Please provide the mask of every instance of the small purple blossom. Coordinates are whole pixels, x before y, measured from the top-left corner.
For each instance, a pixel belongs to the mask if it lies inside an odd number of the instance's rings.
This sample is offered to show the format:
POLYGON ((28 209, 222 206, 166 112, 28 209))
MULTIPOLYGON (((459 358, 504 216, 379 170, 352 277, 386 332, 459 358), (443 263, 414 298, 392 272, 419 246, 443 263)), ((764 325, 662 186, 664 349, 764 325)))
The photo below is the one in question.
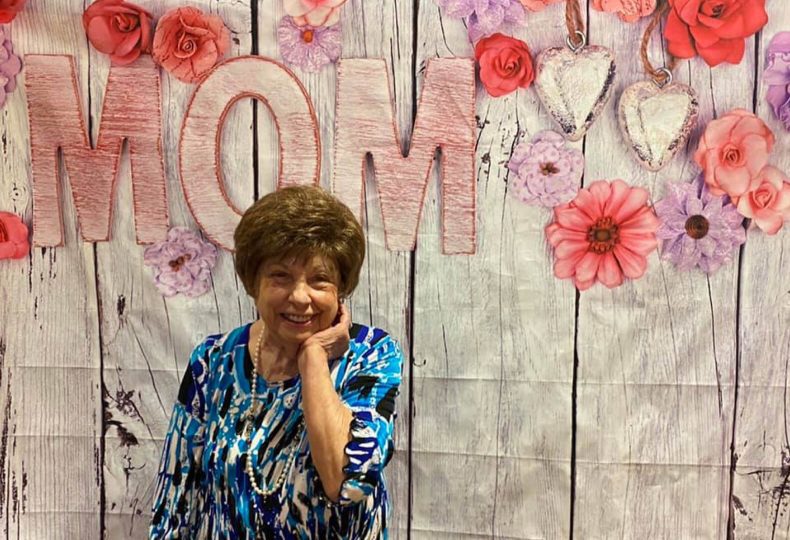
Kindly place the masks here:
POLYGON ((4 30, 0 27, 0 108, 4 105, 8 94, 12 92, 16 87, 16 76, 21 70, 22 66, 20 58, 13 51, 13 46, 10 40, 5 35, 4 30))
POLYGON ((278 39, 282 57, 286 62, 309 72, 317 72, 328 63, 334 63, 339 59, 341 52, 341 38, 340 23, 328 27, 298 26, 291 17, 286 16, 282 18, 278 26, 278 39))
POLYGON ((766 99, 771 106, 776 116, 783 124, 786 130, 790 131, 790 32, 780 32, 773 37, 766 51, 766 68, 764 72, 763 79, 768 86, 766 99))
POLYGON ((475 42, 481 38, 495 33, 505 24, 510 23, 523 26, 526 20, 526 11, 520 0, 436 0, 437 4, 444 9, 445 14, 450 17, 464 18, 467 23, 470 42, 475 42))
POLYGON ((144 254, 144 265, 152 267, 155 283, 160 292, 168 298, 180 293, 190 297, 197 297, 207 292, 210 287, 210 272, 216 263, 217 257, 217 251, 215 247, 201 238, 196 232, 184 227, 175 227, 169 230, 166 240, 146 248, 144 254))
POLYGON ((569 202, 577 193, 584 168, 584 157, 580 151, 566 146, 563 136, 553 131, 541 131, 531 141, 520 143, 513 152, 507 166, 513 174, 509 181, 509 189, 512 195, 527 204, 538 205, 549 208, 569 202))
POLYGON ((711 195, 701 176, 690 183, 672 183, 668 185, 668 192, 665 198, 655 204, 654 210, 662 223, 656 234, 657 238, 662 241, 662 259, 670 261, 682 270, 690 270, 697 266, 707 274, 711 274, 725 263, 731 261, 736 248, 745 242, 746 236, 742 217, 727 196, 720 197, 711 195))

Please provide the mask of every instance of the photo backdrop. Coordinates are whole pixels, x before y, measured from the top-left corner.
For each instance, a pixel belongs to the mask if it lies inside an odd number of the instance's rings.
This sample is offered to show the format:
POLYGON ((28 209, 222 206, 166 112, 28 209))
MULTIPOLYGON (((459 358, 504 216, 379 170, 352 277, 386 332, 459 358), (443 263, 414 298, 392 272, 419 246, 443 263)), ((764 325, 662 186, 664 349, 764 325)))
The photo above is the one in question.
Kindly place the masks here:
MULTIPOLYGON (((788 363, 790 358, 790 233, 786 227, 772 238, 752 226, 736 260, 709 277, 699 271, 682 272, 652 253, 646 276, 610 291, 599 284, 580 294, 569 281, 556 280, 544 232, 550 213, 509 196, 507 161, 518 141, 555 126, 531 88, 496 99, 477 86, 477 252, 473 255, 443 255, 440 224, 442 206, 436 169, 430 181, 414 252, 387 251, 375 182, 369 166, 363 217, 369 248, 360 285, 350 301, 354 320, 388 329, 409 353, 399 405, 395 458, 387 470, 393 505, 392 537, 422 539, 790 539, 790 439, 787 416, 788 363)), ((230 329, 255 317, 254 307, 234 273, 231 254, 221 250, 208 295, 164 298, 155 287, 135 239, 128 157, 123 151, 110 242, 85 243, 80 239, 69 184, 64 183, 65 246, 31 249, 28 259, 0 261, 0 530, 5 537, 28 539, 146 538, 163 436, 191 348, 205 335, 230 329)), ((583 5, 589 42, 613 48, 619 63, 613 98, 578 147, 587 159, 583 183, 618 178, 650 190, 652 202, 664 197, 667 182, 692 179, 699 170, 690 158, 706 122, 737 107, 755 111, 778 135, 772 164, 790 170, 790 137, 770 113, 761 76, 767 43, 776 32, 790 29, 790 3, 767 0, 770 23, 747 43, 743 62, 711 69, 699 59, 680 63, 674 77, 697 90, 701 118, 685 149, 660 173, 648 173, 633 160, 617 126, 616 103, 624 87, 644 78, 637 49, 647 19, 631 25, 583 5)), ((474 56, 463 22, 445 16, 432 0, 348 0, 341 13, 343 58, 385 58, 399 133, 407 149, 428 59, 474 56)), ((86 123, 95 142, 110 61, 88 44, 80 18, 87 4, 77 0, 31 0, 12 25, 3 26, 20 54, 73 54, 86 123)), ((275 188, 278 168, 277 129, 266 107, 244 98, 231 111, 222 131, 221 161, 229 197, 241 209, 275 188)), ((31 224, 32 206, 29 130, 23 72, 0 114, 0 209, 15 213, 31 224)), ((188 2, 222 18, 232 33, 230 56, 256 54, 280 60, 275 27, 284 14, 281 1, 195 0, 188 2)), ((170 223, 197 229, 183 196, 178 169, 178 141, 185 112, 195 87, 162 72, 161 110, 170 223)), ((294 70, 314 103, 322 141, 321 185, 329 188, 333 166, 336 67, 313 74, 294 70)), ((551 5, 508 33, 526 41, 533 52, 563 45, 566 34, 562 5, 551 5)), ((137 0, 157 17, 183 3, 176 0, 137 0)), ((652 40, 651 58, 662 58, 659 39, 652 40)))

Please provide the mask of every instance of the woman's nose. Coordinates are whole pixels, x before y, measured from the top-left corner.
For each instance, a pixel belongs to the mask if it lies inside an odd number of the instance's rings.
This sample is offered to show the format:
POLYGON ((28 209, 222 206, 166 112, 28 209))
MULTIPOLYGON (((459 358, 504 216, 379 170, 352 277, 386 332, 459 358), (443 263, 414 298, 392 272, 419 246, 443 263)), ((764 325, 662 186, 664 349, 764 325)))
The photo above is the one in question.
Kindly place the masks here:
POLYGON ((302 281, 297 281, 291 291, 290 300, 296 303, 305 304, 309 304, 311 300, 310 299, 309 288, 306 283, 302 281))

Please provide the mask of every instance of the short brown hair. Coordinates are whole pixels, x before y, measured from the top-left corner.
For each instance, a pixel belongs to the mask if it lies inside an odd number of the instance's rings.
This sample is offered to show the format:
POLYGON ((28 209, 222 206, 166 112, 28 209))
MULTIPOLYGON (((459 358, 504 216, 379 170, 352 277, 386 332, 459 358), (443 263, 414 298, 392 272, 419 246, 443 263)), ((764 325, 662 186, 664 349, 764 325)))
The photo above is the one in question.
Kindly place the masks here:
POLYGON ((338 287, 340 296, 346 297, 356 288, 365 254, 365 240, 361 226, 349 208, 325 190, 314 186, 295 186, 280 189, 257 200, 244 214, 234 233, 235 251, 235 268, 248 294, 255 298, 258 272, 267 261, 279 261, 289 257, 301 257, 317 255, 335 263, 340 276, 338 287))

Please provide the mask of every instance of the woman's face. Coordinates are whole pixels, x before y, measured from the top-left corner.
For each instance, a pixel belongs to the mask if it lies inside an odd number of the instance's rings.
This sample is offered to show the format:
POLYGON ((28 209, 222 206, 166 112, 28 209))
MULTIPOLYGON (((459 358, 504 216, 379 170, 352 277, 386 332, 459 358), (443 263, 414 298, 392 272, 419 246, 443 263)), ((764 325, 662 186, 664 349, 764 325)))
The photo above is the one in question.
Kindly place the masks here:
POLYGON ((273 335, 284 343, 299 345, 312 335, 331 326, 338 312, 339 305, 338 294, 339 274, 333 263, 319 256, 312 256, 301 260, 297 258, 292 260, 266 262, 260 271, 256 304, 264 324, 273 335))

